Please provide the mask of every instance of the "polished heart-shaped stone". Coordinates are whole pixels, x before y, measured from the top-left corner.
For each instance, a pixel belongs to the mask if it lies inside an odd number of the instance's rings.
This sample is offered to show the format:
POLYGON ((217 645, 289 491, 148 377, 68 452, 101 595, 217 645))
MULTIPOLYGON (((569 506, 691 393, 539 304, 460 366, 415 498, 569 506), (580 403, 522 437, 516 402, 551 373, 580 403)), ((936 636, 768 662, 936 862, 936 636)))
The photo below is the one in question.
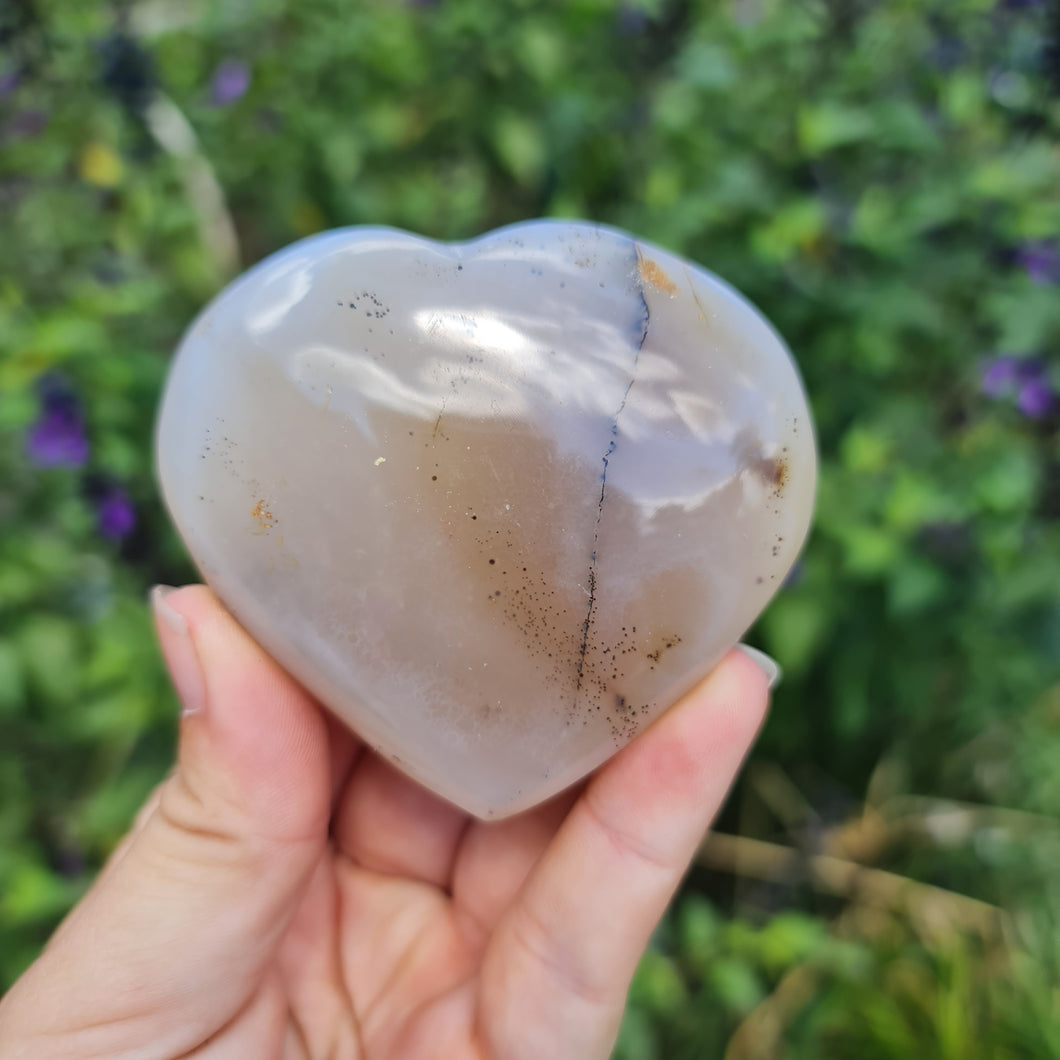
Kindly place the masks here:
POLYGON ((218 295, 189 330, 173 364, 159 421, 158 458, 164 495, 181 534, 208 583, 256 639, 371 746, 421 783, 479 817, 501 817, 527 808, 589 773, 700 680, 747 629, 780 585, 808 532, 817 461, 805 396, 789 353, 767 322, 731 287, 699 267, 614 229, 564 222, 531 222, 499 230, 467 244, 439 244, 392 229, 352 228, 310 237, 267 259, 218 295))

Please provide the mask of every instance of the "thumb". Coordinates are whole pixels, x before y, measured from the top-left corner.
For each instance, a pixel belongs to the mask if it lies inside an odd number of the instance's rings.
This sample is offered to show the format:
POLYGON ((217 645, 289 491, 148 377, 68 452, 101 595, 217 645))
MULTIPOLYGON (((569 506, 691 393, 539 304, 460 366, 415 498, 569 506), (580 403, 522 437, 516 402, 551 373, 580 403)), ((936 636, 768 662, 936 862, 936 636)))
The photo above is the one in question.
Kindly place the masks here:
MULTIPOLYGON (((229 1020, 248 1001, 292 915, 302 891, 325 849, 329 815, 329 753, 325 722, 314 701, 257 646, 205 587, 168 590, 159 586, 151 595, 161 644, 183 707, 178 762, 144 821, 118 852, 91 892, 64 923, 43 956, 12 993, 22 991, 23 1003, 8 1002, 0 1012, 48 1039, 64 1034, 119 1035, 91 1055, 116 1055, 139 1048, 148 1035, 153 1055, 182 1055, 229 1020)), ((7 1028, 0 1017, 0 1045, 7 1028)))

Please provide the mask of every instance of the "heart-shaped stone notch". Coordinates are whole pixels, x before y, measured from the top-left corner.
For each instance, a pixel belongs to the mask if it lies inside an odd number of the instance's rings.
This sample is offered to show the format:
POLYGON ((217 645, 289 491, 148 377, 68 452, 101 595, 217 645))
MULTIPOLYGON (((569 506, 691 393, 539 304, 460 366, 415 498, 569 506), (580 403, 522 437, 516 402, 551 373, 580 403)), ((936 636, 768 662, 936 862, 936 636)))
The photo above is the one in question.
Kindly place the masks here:
POLYGON ((215 298, 186 335, 169 377, 159 425, 158 458, 165 497, 182 536, 209 584, 263 646, 374 748, 415 779, 479 817, 502 817, 527 808, 578 780, 617 750, 705 675, 741 636, 781 584, 808 530, 815 486, 816 453, 805 396, 788 352, 765 320, 734 290, 704 270, 616 230, 566 222, 532 222, 500 230, 471 243, 445 246, 386 228, 353 228, 314 236, 270 257, 215 298))

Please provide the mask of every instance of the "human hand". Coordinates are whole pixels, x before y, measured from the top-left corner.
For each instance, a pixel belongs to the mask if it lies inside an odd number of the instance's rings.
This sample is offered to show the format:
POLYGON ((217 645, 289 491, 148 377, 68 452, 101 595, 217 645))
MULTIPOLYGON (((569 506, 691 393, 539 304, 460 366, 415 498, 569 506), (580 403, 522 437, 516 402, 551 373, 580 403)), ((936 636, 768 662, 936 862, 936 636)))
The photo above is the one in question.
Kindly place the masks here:
POLYGON ((504 822, 480 823, 423 790, 364 747, 262 652, 205 587, 154 594, 160 639, 184 708, 176 770, 152 797, 84 900, 63 923, 41 957, 0 1002, 0 1060, 154 1060, 445 1058, 449 1060, 592 1060, 610 1055, 634 968, 758 730, 767 700, 767 676, 744 654, 733 651, 701 685, 575 791, 504 822))

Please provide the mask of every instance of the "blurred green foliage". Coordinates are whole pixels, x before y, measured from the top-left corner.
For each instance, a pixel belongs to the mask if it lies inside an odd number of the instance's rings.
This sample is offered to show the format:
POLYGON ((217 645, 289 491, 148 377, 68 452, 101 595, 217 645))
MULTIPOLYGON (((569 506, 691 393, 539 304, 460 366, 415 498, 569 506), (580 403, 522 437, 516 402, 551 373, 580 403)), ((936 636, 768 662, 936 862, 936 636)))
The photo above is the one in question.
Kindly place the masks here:
POLYGON ((724 871, 697 870, 638 973, 617 1054, 624 1060, 716 1056, 993 1058, 1060 1057, 1060 101, 1060 4, 1028 0, 441 0, 434 2, 5 0, 0 6, 0 990, 26 965, 85 886, 171 758, 176 709, 154 647, 143 598, 149 585, 194 577, 159 505, 151 467, 152 420, 168 357, 187 321, 236 268, 318 228, 387 223, 452 240, 533 215, 577 216, 619 225, 704 263, 746 291, 796 350, 817 419, 823 466, 816 529, 801 563, 754 633, 787 671, 774 712, 721 828, 795 854, 779 877, 735 856, 724 871), (919 917, 881 891, 821 886, 820 857, 855 861, 932 888, 935 917, 919 917), (995 909, 997 933, 968 922, 964 895, 995 909))

